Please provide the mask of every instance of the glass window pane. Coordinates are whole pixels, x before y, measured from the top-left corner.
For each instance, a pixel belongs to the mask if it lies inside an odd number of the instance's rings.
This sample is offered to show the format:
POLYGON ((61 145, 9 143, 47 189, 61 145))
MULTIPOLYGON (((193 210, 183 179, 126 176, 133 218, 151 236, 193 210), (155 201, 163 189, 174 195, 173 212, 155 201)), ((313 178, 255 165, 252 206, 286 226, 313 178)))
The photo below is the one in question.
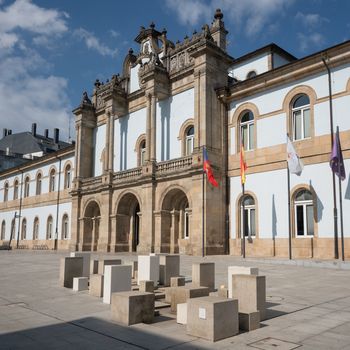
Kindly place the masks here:
POLYGON ((304 95, 300 95, 295 101, 293 105, 293 108, 297 108, 307 105, 311 104, 310 103, 309 97, 307 95, 303 94, 304 95))
POLYGON ((244 205, 246 206, 250 205, 254 205, 255 203, 254 204, 254 199, 252 197, 248 195, 247 194, 244 198, 244 205))
POLYGON ((302 126, 301 119, 301 111, 297 111, 293 113, 294 119, 294 137, 297 141, 298 140, 302 138, 301 130, 302 126))
POLYGON ((310 109, 306 109, 303 111, 304 115, 304 137, 310 137, 311 122, 310 113, 310 109))
POLYGON ((246 125, 244 126, 242 126, 242 139, 244 150, 247 150, 247 140, 248 130, 246 125))
POLYGON ((296 197, 296 201, 302 201, 309 200, 313 200, 313 198, 311 192, 307 190, 301 190, 297 193, 296 197))
POLYGON ((314 217, 313 205, 307 205, 306 207, 307 225, 307 235, 314 235, 314 221, 313 217, 314 217))
POLYGON ((255 209, 251 209, 250 212, 250 230, 251 236, 255 236, 256 234, 255 217, 255 209))
POLYGON ((242 230, 244 232, 244 236, 247 237, 248 235, 249 226, 248 225, 248 209, 245 209, 244 212, 244 219, 243 223, 244 223, 242 230))
POLYGON ((303 207, 301 204, 300 206, 296 206, 296 232, 297 236, 303 236, 304 234, 304 220, 303 211, 303 207))
POLYGON ((254 147, 254 124, 250 124, 249 127, 249 150, 252 150, 254 147))
POLYGON ((241 123, 244 123, 249 121, 254 120, 254 116, 252 112, 250 111, 247 112, 243 115, 241 119, 241 123))

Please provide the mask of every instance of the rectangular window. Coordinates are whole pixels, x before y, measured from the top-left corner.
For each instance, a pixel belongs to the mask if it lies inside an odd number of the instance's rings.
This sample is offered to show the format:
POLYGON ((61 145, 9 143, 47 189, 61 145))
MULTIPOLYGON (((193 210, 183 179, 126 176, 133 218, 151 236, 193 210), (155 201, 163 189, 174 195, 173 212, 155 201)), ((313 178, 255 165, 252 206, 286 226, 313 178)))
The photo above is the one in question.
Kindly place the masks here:
POLYGON ((249 150, 252 150, 254 147, 254 124, 249 124, 249 150))
POLYGON ((300 205, 296 206, 296 230, 297 236, 303 236, 304 234, 304 214, 303 205, 300 205))
POLYGON ((307 235, 313 236, 314 234, 314 221, 313 216, 314 214, 313 209, 313 205, 308 205, 306 206, 306 210, 307 228, 307 235))
POLYGON ((310 130, 311 126, 311 120, 310 113, 310 109, 305 109, 303 112, 303 116, 304 128, 303 126, 304 132, 304 138, 307 138, 311 136, 310 130))
POLYGON ((293 121, 294 125, 294 139, 297 140, 301 139, 302 137, 302 116, 301 111, 295 111, 293 115, 294 115, 293 121))

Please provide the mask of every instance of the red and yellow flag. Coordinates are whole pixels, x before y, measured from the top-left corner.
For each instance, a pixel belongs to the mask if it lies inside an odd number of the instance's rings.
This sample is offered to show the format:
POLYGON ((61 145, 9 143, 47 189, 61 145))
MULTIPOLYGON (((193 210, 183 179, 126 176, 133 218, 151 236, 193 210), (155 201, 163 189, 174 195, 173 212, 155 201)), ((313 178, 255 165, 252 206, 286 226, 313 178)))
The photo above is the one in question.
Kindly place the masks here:
POLYGON ((240 168, 241 184, 244 185, 246 181, 246 177, 245 173, 247 168, 247 165, 244 158, 244 149, 243 144, 241 144, 240 161, 240 168))
POLYGON ((208 181, 215 187, 218 187, 218 184, 214 177, 212 169, 208 159, 208 156, 205 148, 203 148, 203 169, 207 176, 208 181))

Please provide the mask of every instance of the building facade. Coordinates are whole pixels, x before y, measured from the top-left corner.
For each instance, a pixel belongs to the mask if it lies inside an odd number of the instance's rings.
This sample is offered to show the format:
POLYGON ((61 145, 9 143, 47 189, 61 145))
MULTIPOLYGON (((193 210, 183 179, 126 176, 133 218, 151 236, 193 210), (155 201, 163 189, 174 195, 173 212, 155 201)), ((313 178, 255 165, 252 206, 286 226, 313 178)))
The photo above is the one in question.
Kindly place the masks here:
MULTIPOLYGON (((331 148, 330 105, 331 99, 334 129, 338 125, 346 170, 350 168, 350 41, 299 60, 273 43, 235 60, 226 51, 226 32, 221 11, 217 9, 212 24, 203 26, 202 31, 175 44, 168 39, 166 31, 157 31, 153 22, 148 29, 142 27, 135 40, 141 47, 136 55, 131 49, 125 58, 121 73, 102 83, 96 80, 91 97, 84 93, 81 103, 73 112, 76 117, 76 142, 75 147, 0 173, 0 222, 6 225, 1 238, 8 241, 11 234, 11 223, 18 208, 17 200, 9 200, 16 176, 35 178, 40 170, 49 188, 50 167, 55 166, 61 178, 60 190, 37 195, 33 192, 23 200, 19 222, 25 217, 26 231, 34 233, 29 236, 21 236, 20 244, 34 247, 36 243, 35 215, 42 214, 38 219, 47 226, 40 228, 40 243, 50 247, 107 252, 133 251, 142 252, 164 252, 194 254, 242 254, 243 225, 246 237, 245 252, 247 256, 272 256, 289 257, 289 213, 291 219, 292 257, 333 258, 334 242, 332 174, 329 165, 331 148), (301 176, 290 174, 290 194, 287 189, 286 139, 288 134, 304 164, 301 176), (212 187, 203 175, 203 147, 207 152, 219 187, 212 187), (241 144, 248 164, 244 198, 241 191, 240 167, 241 144), (72 183, 64 187, 68 163, 72 183), (48 236, 51 215, 55 234, 48 236), (327 66, 331 73, 331 96, 329 91, 327 66), (50 214, 56 200, 59 215, 50 214)), ((350 210, 350 187, 348 178, 343 183, 342 203, 344 214, 350 210)), ((350 219, 344 215, 345 256, 350 257, 350 219)))

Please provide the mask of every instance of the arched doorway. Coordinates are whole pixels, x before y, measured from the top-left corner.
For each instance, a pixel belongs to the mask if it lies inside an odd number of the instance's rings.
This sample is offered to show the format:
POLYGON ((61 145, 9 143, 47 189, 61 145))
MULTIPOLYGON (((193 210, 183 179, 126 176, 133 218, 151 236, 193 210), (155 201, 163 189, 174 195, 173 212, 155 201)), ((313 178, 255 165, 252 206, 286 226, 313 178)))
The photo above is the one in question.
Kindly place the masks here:
POLYGON ((84 213, 83 222, 83 235, 82 250, 87 251, 96 251, 99 237, 99 226, 101 214, 100 213, 100 208, 96 201, 91 201, 87 206, 84 213))
POLYGON ((172 189, 165 196, 162 204, 160 217, 161 221, 160 232, 160 251, 163 253, 179 253, 179 240, 184 239, 190 239, 190 218, 191 210, 189 207, 189 202, 185 193, 180 189, 172 189))
POLYGON ((125 251, 136 252, 139 242, 139 238, 141 223, 140 224, 141 218, 140 203, 135 195, 131 193, 126 193, 120 200, 118 204, 116 216, 115 230, 116 240, 115 251, 125 251))

